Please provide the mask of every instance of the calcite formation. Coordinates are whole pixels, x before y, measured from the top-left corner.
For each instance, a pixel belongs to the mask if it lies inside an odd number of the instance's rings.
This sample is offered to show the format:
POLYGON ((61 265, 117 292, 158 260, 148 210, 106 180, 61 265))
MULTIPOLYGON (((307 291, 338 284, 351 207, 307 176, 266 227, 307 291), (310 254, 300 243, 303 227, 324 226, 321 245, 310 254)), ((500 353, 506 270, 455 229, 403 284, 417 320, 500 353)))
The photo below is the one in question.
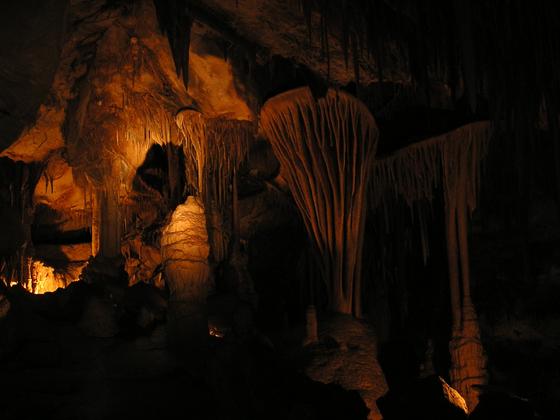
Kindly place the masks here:
POLYGON ((208 336, 208 322, 206 302, 209 288, 209 280, 210 272, 208 260, 210 250, 206 225, 206 219, 203 206, 197 198, 190 196, 184 204, 178 206, 173 213, 167 226, 163 229, 161 241, 162 259, 165 269, 166 280, 169 290, 168 325, 170 340, 178 344, 188 344, 190 349, 203 347, 208 336))
POLYGON ((336 315, 319 323, 318 334, 318 342, 308 347, 307 352, 309 361, 305 369, 306 374, 312 379, 324 383, 337 383, 350 390, 357 390, 370 411, 368 419, 373 420, 380 420, 381 417, 375 401, 382 396, 389 390, 382 370, 377 359, 377 342, 376 335, 370 326, 347 315, 336 315))
POLYGON ((366 206, 366 195, 378 138, 377 126, 372 115, 362 103, 343 92, 328 90, 325 97, 316 99, 309 88, 300 88, 269 99, 261 111, 261 124, 281 164, 287 168, 287 182, 305 223, 308 233, 314 241, 330 300, 330 307, 337 312, 361 316, 361 279, 363 236, 366 206))
POLYGON ((557 413, 555 398, 558 382, 553 369, 556 341, 557 262, 560 219, 560 72, 560 7, 542 2, 501 2, 378 0, 327 1, 307 0, 5 0, 0 7, 0 373, 2 418, 35 418, 45 413, 54 418, 138 416, 153 401, 156 417, 174 418, 171 408, 200 407, 204 418, 363 418, 379 419, 383 400, 388 404, 385 417, 467 418, 495 385, 514 386, 529 395, 534 387, 545 411, 557 413), (124 372, 125 388, 118 379, 121 369, 152 375, 139 386, 124 372), (502 368, 502 353, 516 360, 527 354, 536 362, 502 368), (70 416, 68 403, 81 406, 85 395, 88 407, 70 416), (483 160, 490 173, 482 191, 483 160), (484 248, 489 236, 502 243, 484 248), (33 370, 34 366, 49 367, 48 373, 33 370), (522 324, 515 319, 531 313, 522 324))

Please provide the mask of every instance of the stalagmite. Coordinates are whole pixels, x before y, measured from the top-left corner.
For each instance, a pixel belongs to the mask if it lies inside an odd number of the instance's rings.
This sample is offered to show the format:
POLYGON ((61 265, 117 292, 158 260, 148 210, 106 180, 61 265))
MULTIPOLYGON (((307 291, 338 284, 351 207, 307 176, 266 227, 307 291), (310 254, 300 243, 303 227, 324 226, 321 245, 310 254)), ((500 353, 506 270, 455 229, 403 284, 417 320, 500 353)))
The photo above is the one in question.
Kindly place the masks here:
POLYGON ((163 229, 161 241, 162 258, 165 269, 165 275, 170 294, 168 312, 168 335, 171 343, 188 351, 198 352, 204 348, 208 334, 208 323, 206 303, 209 284, 209 248, 205 213, 201 201, 197 198, 190 196, 184 204, 178 206, 173 213, 167 226, 163 229))
POLYGON ((315 99, 309 88, 300 88, 279 95, 267 101, 261 112, 261 123, 278 159, 287 170, 288 184, 309 234, 313 239, 322 261, 321 265, 329 296, 331 309, 341 313, 361 315, 361 265, 367 186, 370 175, 378 137, 377 127, 373 117, 362 103, 350 95, 340 91, 329 90, 324 98, 315 99))
MULTIPOLYGON (((412 207, 420 200, 431 202, 435 190, 439 185, 443 189, 446 217, 446 234, 452 322, 452 336, 450 348, 452 366, 450 374, 453 386, 463 395, 471 412, 478 404, 478 391, 472 386, 484 384, 486 380, 486 357, 482 346, 476 311, 470 297, 470 282, 468 240, 468 212, 472 212, 476 206, 481 161, 486 154, 488 142, 491 137, 491 128, 488 122, 476 122, 460 128, 444 135, 415 144, 375 163, 374 182, 376 189, 372 195, 376 205, 383 205, 388 201, 382 200, 383 194, 390 193, 402 197, 412 207)), ((385 209, 386 215, 390 209, 385 209)))
MULTIPOLYGON (((451 369, 450 373, 452 384, 464 397, 471 412, 478 403, 478 390, 475 386, 485 384, 487 380, 486 363, 486 356, 482 345, 479 326, 476 311, 470 297, 470 277, 468 243, 467 193, 468 183, 467 171, 468 155, 462 155, 458 162, 459 167, 457 181, 455 188, 456 199, 454 201, 455 207, 448 203, 447 210, 449 219, 451 213, 456 213, 455 226, 449 224, 448 229, 448 236, 456 236, 453 242, 459 246, 454 249, 449 248, 449 257, 457 261, 458 253, 461 269, 461 276, 462 290, 455 290, 455 300, 459 300, 462 291, 462 302, 453 302, 453 323, 452 338, 449 345, 451 357, 451 369), (457 304, 461 305, 459 314, 456 308, 457 304)), ((459 274, 456 269, 450 279, 454 288, 459 289, 459 274)))

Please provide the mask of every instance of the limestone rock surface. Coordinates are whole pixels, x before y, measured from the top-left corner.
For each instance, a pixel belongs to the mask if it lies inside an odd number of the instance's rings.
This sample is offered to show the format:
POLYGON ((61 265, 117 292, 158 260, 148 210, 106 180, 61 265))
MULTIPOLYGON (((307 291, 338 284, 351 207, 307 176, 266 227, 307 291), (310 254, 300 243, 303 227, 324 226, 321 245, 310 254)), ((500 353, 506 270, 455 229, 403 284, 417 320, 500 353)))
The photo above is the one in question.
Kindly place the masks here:
POLYGON ((168 327, 170 339, 179 343, 183 342, 191 347, 205 342, 208 335, 208 325, 206 301, 208 292, 210 271, 208 260, 210 250, 209 245, 204 208, 197 198, 190 196, 185 203, 176 208, 168 224, 163 230, 161 240, 162 259, 165 269, 165 276, 169 291, 168 327))
POLYGON ((375 334, 368 325, 350 316, 336 315, 332 318, 327 320, 319 320, 319 344, 308 347, 310 360, 305 370, 307 375, 313 380, 324 383, 338 383, 345 389, 358 391, 370 411, 368 419, 381 419, 380 415, 376 405, 376 400, 388 391, 387 384, 383 373, 377 359, 377 342, 375 334))

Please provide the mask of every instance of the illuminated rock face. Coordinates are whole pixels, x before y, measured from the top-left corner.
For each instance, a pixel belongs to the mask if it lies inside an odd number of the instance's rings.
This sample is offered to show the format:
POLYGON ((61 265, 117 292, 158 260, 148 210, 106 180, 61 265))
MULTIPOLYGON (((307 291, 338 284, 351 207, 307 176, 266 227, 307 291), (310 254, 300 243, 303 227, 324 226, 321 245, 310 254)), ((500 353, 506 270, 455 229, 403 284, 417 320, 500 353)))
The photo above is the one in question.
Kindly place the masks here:
MULTIPOLYGON (((49 96, 49 89, 55 75, 66 33, 68 29, 69 1, 48 0, 36 4, 21 2, 3 2, 0 18, 0 26, 2 30, 2 40, 0 46, 0 110, 0 151, 2 151, 20 137, 29 137, 33 133, 20 133, 38 114, 43 119, 47 107, 39 105, 49 96)), ((40 160, 32 157, 34 151, 41 153, 44 149, 34 147, 24 151, 33 160, 40 160)), ((33 146, 50 143, 51 139, 41 134, 40 141, 33 146)), ((16 157, 21 157, 16 152, 16 157)))
POLYGON ((382 370, 377 360, 377 342, 375 334, 368 325, 347 315, 337 315, 330 319, 319 322, 319 343, 308 348, 309 356, 309 362, 305 371, 311 379, 324 383, 336 383, 348 390, 357 390, 370 411, 368 419, 377 420, 381 418, 375 401, 389 390, 382 370))
POLYGON ((161 262, 161 254, 159 248, 143 242, 139 236, 137 236, 125 243, 122 248, 123 255, 125 258, 125 269, 129 277, 129 287, 140 282, 149 282, 154 278, 155 273, 161 262))
POLYGON ((463 320, 462 331, 453 337, 449 345, 452 364, 450 371, 450 375, 453 386, 458 390, 465 399, 470 413, 478 406, 480 390, 476 387, 487 384, 487 372, 486 368, 487 360, 480 336, 480 330, 474 306, 471 304, 463 309, 463 320))
POLYGON ((220 57, 208 53, 205 40, 195 32, 191 44, 189 63, 189 95, 196 99, 196 103, 207 116, 244 120, 253 120, 254 116, 252 112, 238 90, 240 84, 235 80, 234 71, 231 62, 220 57))
POLYGON ((35 225, 43 231, 45 235, 52 234, 54 229, 58 232, 63 232, 88 228, 90 223, 90 200, 86 191, 79 186, 71 168, 63 157, 57 153, 50 158, 41 178, 35 187, 33 198, 35 209, 35 225))
POLYGON ((209 284, 209 270, 208 257, 210 251, 206 226, 206 219, 204 209, 199 200, 192 196, 183 204, 178 206, 172 215, 169 224, 163 229, 161 243, 162 258, 165 269, 165 274, 169 290, 168 323, 168 335, 171 343, 192 350, 203 347, 208 336, 208 323, 206 303, 209 284))
POLYGON ((298 88, 276 96, 268 100, 261 110, 261 125, 281 165, 287 168, 287 182, 320 259, 319 266, 326 282, 330 309, 340 313, 362 316, 361 298, 362 284, 362 251, 364 239, 367 188, 377 145, 378 133, 376 122, 366 106, 352 95, 330 88, 324 97, 316 100, 309 88, 298 88))
POLYGON ((30 268, 30 276, 28 284, 26 286, 27 290, 37 294, 52 292, 60 288, 66 287, 66 282, 63 276, 55 272, 54 268, 47 265, 40 261, 33 261, 30 268))

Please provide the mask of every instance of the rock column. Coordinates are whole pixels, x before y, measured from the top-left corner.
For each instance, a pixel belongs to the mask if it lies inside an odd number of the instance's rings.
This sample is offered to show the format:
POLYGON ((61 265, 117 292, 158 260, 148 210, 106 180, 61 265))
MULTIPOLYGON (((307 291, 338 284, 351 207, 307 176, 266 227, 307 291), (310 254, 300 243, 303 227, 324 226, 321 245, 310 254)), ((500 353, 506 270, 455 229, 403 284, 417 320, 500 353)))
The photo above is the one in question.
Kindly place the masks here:
POLYGON ((187 201, 176 208, 169 223, 164 229, 162 234, 161 245, 162 258, 165 266, 165 274, 170 293, 168 311, 168 336, 171 345, 179 346, 188 351, 195 352, 204 348, 208 335, 208 324, 206 303, 209 284, 209 277, 210 273, 208 261, 209 249, 205 212, 200 200, 194 197, 188 197, 187 201))

